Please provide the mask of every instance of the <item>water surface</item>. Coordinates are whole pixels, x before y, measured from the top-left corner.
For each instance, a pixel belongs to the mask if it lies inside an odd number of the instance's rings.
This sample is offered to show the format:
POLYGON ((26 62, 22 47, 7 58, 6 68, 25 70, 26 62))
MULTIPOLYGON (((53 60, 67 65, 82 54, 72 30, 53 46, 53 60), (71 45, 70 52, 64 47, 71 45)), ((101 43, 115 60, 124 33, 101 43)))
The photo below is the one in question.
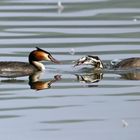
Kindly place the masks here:
POLYGON ((56 0, 0 0, 0 61, 28 61, 28 53, 38 46, 50 52, 56 59, 60 60, 63 64, 59 65, 44 62, 46 66, 46 71, 40 74, 40 78, 37 82, 33 82, 28 76, 16 78, 17 79, 0 78, 0 123, 1 127, 0 134, 2 139, 7 140, 15 139, 26 140, 47 140, 45 139, 58 140, 71 139, 75 140, 79 139, 84 140, 86 139, 91 140, 95 139, 98 140, 103 139, 107 140, 111 139, 116 140, 132 139, 139 140, 140 122, 140 115, 139 111, 140 99, 140 80, 136 79, 140 74, 130 74, 126 76, 114 73, 95 74, 93 73, 77 73, 81 67, 73 68, 73 62, 83 56, 88 55, 98 55, 104 62, 108 62, 114 59, 122 59, 130 57, 140 57, 140 8, 140 4, 139 0, 124 0, 120 1, 116 0, 90 0, 84 1, 82 0, 72 1, 63 0, 64 9, 58 8, 56 0), (87 82, 83 79, 91 78, 92 82, 87 82), (37 84, 43 85, 42 90, 37 84))

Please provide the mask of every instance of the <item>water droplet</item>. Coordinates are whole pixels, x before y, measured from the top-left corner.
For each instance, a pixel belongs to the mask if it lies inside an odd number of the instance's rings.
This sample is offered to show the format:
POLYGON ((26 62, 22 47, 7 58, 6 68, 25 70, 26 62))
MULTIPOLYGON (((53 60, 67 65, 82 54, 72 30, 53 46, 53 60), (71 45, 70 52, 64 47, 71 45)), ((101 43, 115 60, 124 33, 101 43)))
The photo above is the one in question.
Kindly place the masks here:
POLYGON ((126 120, 122 120, 122 123, 123 127, 128 127, 128 122, 126 120))
POLYGON ((75 49, 73 48, 71 48, 70 53, 72 55, 76 54, 75 53, 75 49))
POLYGON ((63 10, 64 8, 64 6, 63 6, 61 1, 58 1, 57 6, 58 4, 58 9, 59 9, 63 10))
POLYGON ((137 22, 137 19, 133 19, 134 22, 137 22))

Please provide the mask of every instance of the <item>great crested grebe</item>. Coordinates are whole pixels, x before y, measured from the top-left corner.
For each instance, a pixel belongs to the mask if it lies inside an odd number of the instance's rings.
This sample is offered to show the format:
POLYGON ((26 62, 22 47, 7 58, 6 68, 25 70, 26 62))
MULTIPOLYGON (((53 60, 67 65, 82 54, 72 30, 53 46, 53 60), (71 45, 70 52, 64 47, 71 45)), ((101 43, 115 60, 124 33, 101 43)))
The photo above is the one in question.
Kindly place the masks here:
POLYGON ((104 67, 104 66, 102 62, 98 56, 94 56, 88 55, 89 56, 85 56, 77 60, 74 66, 75 68, 75 66, 84 65, 82 64, 86 65, 90 65, 94 66, 95 69, 103 69, 104 67))
POLYGON ((28 59, 29 63, 27 62, 11 61, 6 61, 0 62, 0 76, 3 77, 15 77, 19 76, 30 75, 34 73, 35 72, 39 71, 43 71, 45 70, 45 66, 39 61, 43 61, 44 60, 53 62, 59 64, 60 62, 53 58, 51 54, 48 52, 44 50, 39 48, 40 47, 36 47, 36 50, 34 50, 29 54, 28 59), (10 75, 7 75, 8 74, 10 75))
MULTIPOLYGON (((103 69, 105 67, 102 62, 99 58, 98 56, 93 56, 89 55, 84 57, 83 57, 76 61, 75 65, 73 66, 78 66, 82 64, 89 65, 95 66, 93 67, 96 69, 103 69)), ((140 69, 140 57, 135 57, 133 58, 129 58, 122 60, 116 64, 112 66, 113 68, 118 69, 124 69, 133 68, 137 68, 139 67, 140 69)))

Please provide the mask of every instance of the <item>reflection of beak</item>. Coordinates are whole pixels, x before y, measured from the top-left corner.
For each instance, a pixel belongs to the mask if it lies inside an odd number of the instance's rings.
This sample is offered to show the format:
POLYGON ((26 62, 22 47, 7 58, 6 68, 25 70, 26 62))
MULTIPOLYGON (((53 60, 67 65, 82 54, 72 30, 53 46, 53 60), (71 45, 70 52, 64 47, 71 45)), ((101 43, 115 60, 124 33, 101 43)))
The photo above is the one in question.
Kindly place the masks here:
POLYGON ((54 58, 50 55, 49 56, 50 60, 55 63, 58 64, 62 63, 60 62, 54 58))
POLYGON ((31 78, 29 80, 29 84, 31 89, 34 89, 38 91, 39 90, 47 89, 51 88, 51 84, 60 80, 61 80, 61 75, 56 75, 55 74, 54 79, 46 81, 39 81, 39 78, 36 82, 36 79, 34 82, 34 77, 33 79, 31 75, 29 78, 31 78))

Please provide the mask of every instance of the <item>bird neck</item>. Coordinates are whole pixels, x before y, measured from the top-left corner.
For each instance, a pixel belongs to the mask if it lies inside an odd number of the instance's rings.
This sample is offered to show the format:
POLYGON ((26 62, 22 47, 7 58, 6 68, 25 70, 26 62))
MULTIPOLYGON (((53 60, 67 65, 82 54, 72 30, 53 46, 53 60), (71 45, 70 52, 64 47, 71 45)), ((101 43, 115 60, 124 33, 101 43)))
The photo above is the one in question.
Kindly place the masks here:
POLYGON ((36 61, 30 61, 30 64, 34 66, 36 68, 38 69, 36 70, 43 71, 45 70, 45 66, 40 62, 36 61))

